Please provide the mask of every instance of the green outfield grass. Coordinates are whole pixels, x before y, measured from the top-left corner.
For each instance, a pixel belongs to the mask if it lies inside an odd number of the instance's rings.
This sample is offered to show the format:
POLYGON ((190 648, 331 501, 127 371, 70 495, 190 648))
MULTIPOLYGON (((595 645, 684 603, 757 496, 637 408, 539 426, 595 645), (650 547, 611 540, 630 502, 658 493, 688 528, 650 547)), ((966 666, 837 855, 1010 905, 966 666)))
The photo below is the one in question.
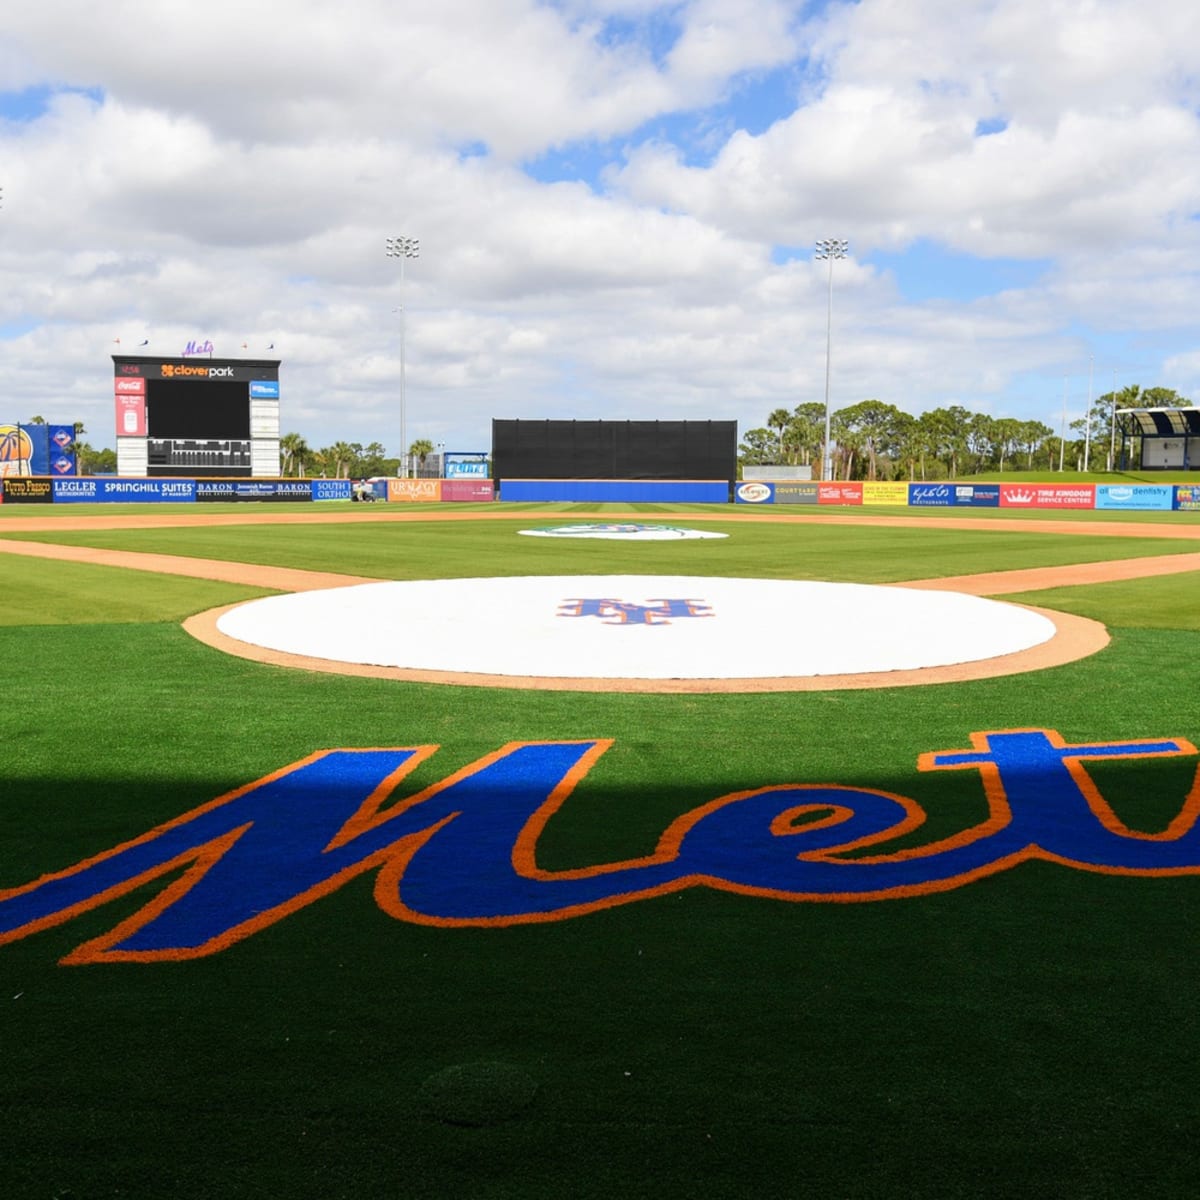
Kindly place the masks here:
MULTIPOLYGON (((591 1198, 1185 1196, 1200 1185, 1192 1134, 1197 1121, 1200 875, 1132 879, 1028 862, 951 892, 864 904, 792 903, 699 887, 557 922, 502 928, 433 928, 387 917, 374 903, 372 872, 221 953, 187 962, 58 965, 75 946, 112 928, 162 889, 161 881, 0 949, 0 1197, 24 1197, 591 1198)), ((232 659, 186 636, 182 616, 259 593, 230 585, 4 555, 0 627, 1 890, 68 867, 324 748, 440 745, 398 790, 407 796, 511 741, 614 740, 540 838, 537 865, 558 872, 649 855, 672 820, 724 794, 794 783, 832 783, 913 797, 928 821, 892 849, 953 836, 983 819, 987 803, 976 771, 917 772, 920 754, 968 747, 972 732, 1047 728, 1073 743, 1200 737, 1196 573, 1021 596, 1108 622, 1114 639, 1103 653, 1062 668, 965 684, 855 692, 661 696, 489 690, 308 674, 232 659)), ((304 567, 384 578, 532 573, 679 573, 884 581, 1194 550, 1195 541, 921 528, 854 529, 825 523, 711 522, 728 540, 690 543, 549 543, 519 536, 509 521, 385 524, 366 514, 352 524, 54 533, 53 541, 304 567)), ((1195 756, 1098 762, 1091 775, 1120 819, 1149 833, 1165 829, 1195 785, 1195 756)), ((779 638, 821 637, 801 616, 779 638)), ((538 506, 531 526, 559 519, 538 506)))
MULTIPOLYGON (((446 521, 377 521, 287 527, 257 524, 204 528, 181 527, 14 534, 13 539, 218 559, 389 578, 481 577, 524 574, 668 573, 707 575, 889 582, 930 577, 1198 551, 1200 541, 1186 538, 1101 538, 1000 528, 982 531, 934 528, 899 531, 891 527, 837 524, 815 518, 780 524, 758 519, 754 509, 734 521, 704 521, 704 514, 672 514, 670 520, 733 536, 669 544, 645 541, 615 549, 612 542, 521 537, 516 530, 545 528, 573 520, 538 510, 526 520, 446 521)), ((638 519, 654 522, 658 518, 639 512, 638 519)))

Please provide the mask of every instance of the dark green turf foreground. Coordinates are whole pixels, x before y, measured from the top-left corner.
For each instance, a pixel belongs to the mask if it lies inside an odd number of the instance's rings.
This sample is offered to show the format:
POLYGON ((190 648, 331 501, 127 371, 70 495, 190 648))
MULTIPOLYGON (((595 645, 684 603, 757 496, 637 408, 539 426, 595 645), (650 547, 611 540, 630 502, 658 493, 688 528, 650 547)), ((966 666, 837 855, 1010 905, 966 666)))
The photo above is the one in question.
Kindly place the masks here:
MULTIPOLYGON (((864 904, 794 904, 698 888, 556 923, 496 929, 436 929, 393 920, 375 907, 370 874, 220 954, 184 963, 59 966, 58 959, 136 910, 160 884, 0 949, 0 1198, 447 1197, 1180 1197, 1200 1192, 1200 877, 1125 879, 1036 862, 938 896, 864 904)), ((441 745, 403 789, 415 790, 511 740, 616 739, 541 839, 538 864, 554 871, 649 854, 671 819, 724 793, 790 782, 837 783, 912 795, 930 814, 918 844, 970 827, 985 811, 976 773, 915 771, 921 752, 966 747, 972 731, 1050 727, 1072 742, 1178 737, 1200 740, 1200 634, 1175 579, 1060 591, 1054 602, 1114 622, 1112 647, 1075 665, 1009 679, 895 691, 698 697, 591 695, 420 686, 290 672, 229 658, 192 640, 175 624, 183 613, 250 594, 244 589, 178 581, 155 593, 140 575, 3 558, 0 889, 70 865, 324 747, 441 745), (36 613, 20 598, 37 582, 36 613)), ((1125 542, 1051 535, 947 540, 937 531, 888 530, 883 540, 750 525, 719 544, 555 546, 556 570, 721 573, 894 579, 914 576, 1128 554, 1125 542)), ((171 552, 227 556, 384 575, 416 536, 385 529, 172 531, 171 552)), ((1093 776, 1124 821, 1149 831, 1164 828, 1194 785, 1193 757, 1097 765, 1093 776)), ((504 528, 421 526, 421 563, 440 557, 446 574, 547 570, 544 546, 504 528)), ((103 534, 104 543, 144 550, 148 533, 103 534)), ((1192 546, 1161 541, 1139 553, 1174 553, 1192 546)), ((799 622, 780 639, 822 636, 799 622)))

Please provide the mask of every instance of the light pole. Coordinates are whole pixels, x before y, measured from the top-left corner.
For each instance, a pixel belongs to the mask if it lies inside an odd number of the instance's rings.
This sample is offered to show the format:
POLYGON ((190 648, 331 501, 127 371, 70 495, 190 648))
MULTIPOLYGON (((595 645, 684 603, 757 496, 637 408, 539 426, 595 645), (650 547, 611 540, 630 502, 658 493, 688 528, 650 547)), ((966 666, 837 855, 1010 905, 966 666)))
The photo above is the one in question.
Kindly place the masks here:
POLYGON ((400 452, 404 478, 409 475, 409 466, 406 430, 405 357, 404 265, 406 259, 419 257, 419 240, 405 237, 385 238, 385 256, 399 259, 400 264, 400 439, 401 443, 400 452))
POLYGON ((1065 438, 1067 411, 1068 381, 1068 376, 1064 374, 1063 381, 1063 398, 1062 417, 1060 429, 1060 448, 1059 473, 1063 472, 1065 459, 1065 438))
POLYGON ((848 241, 843 239, 822 239, 815 242, 816 252, 814 258, 819 261, 828 261, 828 297, 825 387, 825 425, 822 479, 826 481, 832 481, 830 389, 831 337, 833 286, 833 261, 847 258, 848 241))
POLYGON ((1088 404, 1086 412, 1085 425, 1085 448, 1083 464, 1083 471, 1087 472, 1090 468, 1090 458, 1091 426, 1093 399, 1093 380, 1094 354, 1089 360, 1088 404))

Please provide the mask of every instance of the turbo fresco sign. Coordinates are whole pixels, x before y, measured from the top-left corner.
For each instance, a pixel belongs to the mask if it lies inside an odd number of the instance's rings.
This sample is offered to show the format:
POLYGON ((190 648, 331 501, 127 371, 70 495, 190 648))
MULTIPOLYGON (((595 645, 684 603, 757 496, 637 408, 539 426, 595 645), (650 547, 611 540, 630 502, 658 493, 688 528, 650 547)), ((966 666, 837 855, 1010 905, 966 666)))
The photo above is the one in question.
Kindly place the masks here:
POLYGON ((1193 787, 1164 831, 1149 834, 1123 824, 1086 770, 1089 762, 1198 754, 1183 738, 1069 744, 1051 728, 974 732, 967 747, 922 753, 918 771, 977 771, 989 809, 986 819, 949 837, 888 852, 887 844, 920 828, 926 815, 915 799, 874 789, 822 784, 787 784, 726 794, 677 817, 647 856, 557 872, 539 866, 538 844, 543 832, 612 743, 607 740, 509 743, 396 804, 388 802, 401 781, 436 752, 438 746, 328 750, 313 754, 101 854, 0 893, 0 943, 13 942, 64 923, 157 880, 171 879, 134 913, 65 956, 64 964, 182 960, 215 954, 278 922, 369 871, 375 875, 374 898, 380 909, 398 920, 439 927, 493 927, 560 920, 699 887, 794 903, 884 901, 951 890, 1035 860, 1089 872, 1160 877, 1200 874, 1200 787, 1193 787))

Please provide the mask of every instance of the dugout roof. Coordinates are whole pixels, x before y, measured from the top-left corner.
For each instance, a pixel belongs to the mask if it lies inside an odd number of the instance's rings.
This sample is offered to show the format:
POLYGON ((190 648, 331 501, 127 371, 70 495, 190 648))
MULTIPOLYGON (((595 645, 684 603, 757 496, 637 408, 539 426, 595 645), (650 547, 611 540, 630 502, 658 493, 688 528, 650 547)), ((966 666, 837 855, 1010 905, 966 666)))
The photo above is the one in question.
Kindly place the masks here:
POLYGON ((1117 410, 1116 415, 1122 419, 1123 432, 1144 437, 1200 436, 1200 407, 1182 408, 1137 408, 1117 410))

